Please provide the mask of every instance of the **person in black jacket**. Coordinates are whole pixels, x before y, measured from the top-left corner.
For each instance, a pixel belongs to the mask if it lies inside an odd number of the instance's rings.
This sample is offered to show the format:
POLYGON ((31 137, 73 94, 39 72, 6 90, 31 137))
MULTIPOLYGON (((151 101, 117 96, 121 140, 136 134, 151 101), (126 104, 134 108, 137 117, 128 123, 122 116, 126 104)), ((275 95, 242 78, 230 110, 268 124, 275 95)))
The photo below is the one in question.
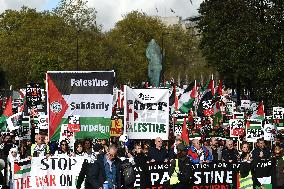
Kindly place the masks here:
POLYGON ((172 161, 170 166, 169 173, 170 177, 172 176, 175 171, 176 163, 178 160, 178 164, 179 172, 177 173, 179 181, 180 181, 179 183, 172 186, 169 188, 180 189, 187 189, 189 188, 189 184, 192 182, 193 172, 192 168, 191 167, 192 165, 189 159, 188 157, 187 159, 187 150, 183 143, 181 143, 176 146, 177 150, 177 160, 176 160, 172 161))
POLYGON ((257 140, 257 148, 255 148, 252 152, 252 159, 256 161, 258 161, 262 159, 269 159, 271 156, 271 151, 265 146, 265 142, 263 138, 257 140))
POLYGON ((135 164, 141 165, 145 166, 147 161, 147 156, 143 153, 142 148, 140 144, 135 144, 134 150, 133 152, 133 156, 135 164))
POLYGON ((98 155, 97 160, 94 161, 89 163, 86 160, 83 164, 77 181, 77 189, 80 189, 83 181, 86 175, 85 185, 85 189, 102 189, 104 182, 107 181, 110 189, 120 189, 121 187, 121 161, 116 157, 117 153, 117 147, 111 144, 107 152, 108 153, 98 155))
POLYGON ((150 148, 148 154, 148 161, 151 162, 159 162, 157 163, 167 162, 168 160, 168 154, 166 149, 162 147, 162 144, 163 140, 159 137, 158 136, 155 140, 155 146, 154 148, 150 148))
POLYGON ((238 162, 240 157, 239 156, 238 150, 234 148, 233 141, 231 140, 227 140, 226 143, 226 147, 227 148, 223 149, 222 156, 222 158, 225 162, 230 163, 236 163, 238 162))

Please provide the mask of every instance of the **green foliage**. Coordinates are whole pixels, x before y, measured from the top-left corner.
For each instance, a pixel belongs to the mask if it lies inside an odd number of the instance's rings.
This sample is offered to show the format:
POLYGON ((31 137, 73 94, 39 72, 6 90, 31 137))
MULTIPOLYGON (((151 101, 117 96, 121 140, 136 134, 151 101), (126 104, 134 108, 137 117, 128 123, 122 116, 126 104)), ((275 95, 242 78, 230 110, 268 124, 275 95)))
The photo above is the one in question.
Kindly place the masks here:
POLYGON ((199 41, 197 36, 191 35, 190 31, 186 31, 179 25, 168 27, 162 24, 158 18, 148 16, 144 13, 133 11, 124 17, 124 19, 118 22, 113 30, 110 31, 107 38, 113 46, 109 48, 110 52, 109 53, 112 57, 113 65, 117 71, 118 82, 127 82, 128 80, 135 84, 147 80, 147 69, 148 63, 145 55, 145 51, 149 42, 153 39, 155 39, 162 49, 162 35, 163 37, 163 44, 164 54, 163 67, 165 75, 165 79, 175 78, 176 80, 180 74, 182 80, 186 80, 186 74, 188 79, 196 79, 203 71, 205 75, 213 73, 213 70, 205 67, 205 62, 201 55, 201 53, 198 48, 199 41), (194 74, 196 74, 196 78, 195 78, 194 74))
POLYGON ((164 71, 165 79, 174 78, 184 80, 198 79, 203 72, 203 76, 213 74, 213 70, 205 66, 206 62, 198 48, 199 41, 199 37, 192 35, 190 31, 184 29, 179 25, 170 27, 166 27, 158 18, 149 16, 141 12, 135 11, 125 15, 123 20, 117 22, 114 28, 108 32, 102 32, 100 28, 96 24, 95 9, 88 8, 85 1, 81 0, 61 0, 58 7, 51 12, 39 12, 34 9, 24 7, 19 11, 7 10, 0 15, 0 70, 4 70, 7 85, 12 85, 16 88, 20 88, 24 86, 26 82, 43 83, 45 72, 49 70, 76 70, 77 58, 80 70, 116 70, 116 80, 118 84, 123 84, 127 83, 138 84, 148 79, 147 74, 148 62, 146 56, 146 48, 151 39, 155 39, 158 44, 162 47, 162 37, 163 35, 164 59, 164 71), (77 52, 77 40, 78 42, 78 55, 77 52))
POLYGON ((270 105, 275 104, 279 105, 284 103, 283 93, 284 89, 283 74, 284 65, 283 52, 283 11, 284 1, 266 0, 257 1, 253 0, 230 0, 226 1, 218 0, 207 0, 202 3, 199 11, 200 15, 199 25, 202 35, 200 47, 207 60, 209 65, 215 67, 223 78, 227 81, 227 86, 233 88, 237 87, 237 80, 242 88, 246 88, 250 90, 252 97, 256 100, 263 100, 270 105))
POLYGON ((60 0, 59 5, 53 10, 54 14, 64 19, 64 21, 70 25, 74 25, 78 30, 91 29, 89 28, 96 29, 97 29, 96 20, 96 10, 93 8, 87 7, 87 1, 81 0, 60 0))

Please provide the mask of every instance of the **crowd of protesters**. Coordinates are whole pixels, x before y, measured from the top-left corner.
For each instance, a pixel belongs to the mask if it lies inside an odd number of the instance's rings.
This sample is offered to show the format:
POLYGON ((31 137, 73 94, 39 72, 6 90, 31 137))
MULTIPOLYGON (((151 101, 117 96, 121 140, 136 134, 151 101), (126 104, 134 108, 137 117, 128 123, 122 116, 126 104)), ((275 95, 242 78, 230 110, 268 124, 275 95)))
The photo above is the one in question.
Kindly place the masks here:
POLYGON ((179 160, 180 173, 179 177, 181 182, 171 187, 176 188, 187 188, 191 178, 189 168, 184 168, 189 164, 206 164, 214 162, 223 161, 229 163, 240 163, 241 166, 240 173, 241 178, 245 178, 252 174, 252 184, 256 187, 265 188, 254 177, 254 164, 263 159, 270 159, 275 167, 272 182, 273 188, 280 189, 284 189, 284 151, 283 140, 279 138, 273 143, 259 139, 256 144, 248 143, 245 142, 241 143, 229 139, 225 140, 219 140, 215 137, 202 141, 195 139, 191 140, 189 145, 185 145, 179 135, 174 140, 164 141, 159 137, 154 140, 130 140, 126 143, 119 141, 119 138, 103 139, 94 139, 75 140, 74 149, 71 149, 67 141, 63 140, 60 143, 56 142, 48 142, 46 133, 42 132, 35 135, 35 141, 34 145, 30 140, 23 140, 19 143, 16 141, 14 136, 3 134, 0 147, 1 181, 1 185, 8 188, 13 186, 12 173, 9 169, 14 161, 25 158, 41 157, 45 156, 64 155, 76 157, 79 156, 89 161, 84 161, 77 183, 77 188, 80 188, 85 177, 85 189, 102 188, 106 180, 110 188, 133 188, 133 182, 126 186, 123 180, 123 163, 127 159, 128 162, 142 166, 155 162, 159 163, 168 162, 172 165, 169 171, 170 176, 174 173, 175 159, 179 160))

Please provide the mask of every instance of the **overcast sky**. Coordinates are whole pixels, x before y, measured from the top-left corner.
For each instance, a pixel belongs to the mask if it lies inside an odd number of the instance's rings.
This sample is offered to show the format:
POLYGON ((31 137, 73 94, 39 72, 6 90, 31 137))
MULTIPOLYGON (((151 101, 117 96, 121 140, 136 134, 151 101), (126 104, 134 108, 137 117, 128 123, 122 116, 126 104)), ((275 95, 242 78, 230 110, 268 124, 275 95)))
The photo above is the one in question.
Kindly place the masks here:
MULTIPOLYGON (((190 0, 88 0, 88 6, 96 8, 97 12, 97 23, 103 25, 103 30, 108 30, 114 26, 116 22, 122 19, 123 15, 134 10, 143 11, 149 15, 168 16, 181 16, 184 18, 191 16, 197 15, 197 10, 202 0, 192 0, 193 4, 190 3, 190 0), (171 8, 173 11, 172 13, 171 8)), ((7 9, 16 9, 18 10, 21 6, 25 5, 29 7, 36 8, 39 10, 52 10, 57 4, 59 0, 0 0, 0 13, 7 9)))

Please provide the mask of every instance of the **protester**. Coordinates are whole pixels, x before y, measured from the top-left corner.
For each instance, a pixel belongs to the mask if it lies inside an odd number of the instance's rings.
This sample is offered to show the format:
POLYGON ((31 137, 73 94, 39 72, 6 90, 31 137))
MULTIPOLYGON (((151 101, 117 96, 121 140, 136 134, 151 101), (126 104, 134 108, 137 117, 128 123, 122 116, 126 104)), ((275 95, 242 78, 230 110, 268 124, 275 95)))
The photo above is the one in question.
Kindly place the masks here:
POLYGON ((83 150, 83 146, 81 142, 80 141, 76 141, 74 145, 74 156, 84 156, 85 154, 83 150))
POLYGON ((94 152, 98 154, 104 152, 104 148, 102 144, 101 143, 101 139, 97 139, 93 147, 94 152))
POLYGON ((20 156, 19 156, 17 148, 11 148, 9 154, 7 161, 8 159, 8 171, 7 180, 8 178, 7 182, 10 189, 14 189, 14 162, 20 159, 20 156))
POLYGON ((62 140, 60 143, 60 147, 59 148, 55 153, 54 155, 56 156, 57 155, 66 155, 71 156, 71 150, 69 148, 68 142, 66 140, 62 140))
POLYGON ((222 160, 222 148, 218 146, 218 142, 219 143, 217 139, 214 137, 213 136, 210 140, 210 146, 206 146, 206 147, 209 151, 211 155, 212 153, 212 159, 213 157, 212 161, 215 162, 222 160))
POLYGON ((224 161, 228 163, 237 163, 239 161, 240 157, 237 149, 234 148, 234 144, 232 140, 231 141, 230 139, 226 141, 226 148, 223 149, 222 156, 223 161, 224 161))
POLYGON ((114 145, 110 145, 107 152, 105 154, 101 154, 99 155, 97 160, 100 167, 100 171, 99 175, 104 175, 104 178, 97 177, 99 178, 95 179, 99 182, 99 186, 102 187, 104 182, 107 181, 109 188, 120 188, 121 186, 121 176, 122 178, 121 171, 121 161, 118 157, 117 159, 117 147, 114 145))
POLYGON ((275 171, 274 170, 273 181, 273 189, 283 189, 284 187, 284 159, 283 148, 282 148, 279 146, 275 146, 274 151, 274 155, 272 160, 274 165, 275 171))
POLYGON ((148 141, 144 141, 143 146, 143 152, 148 158, 149 148, 150 150, 150 145, 148 141))
POLYGON ((134 148, 133 153, 134 162, 138 165, 140 165, 145 166, 145 165, 147 161, 147 157, 145 153, 144 154, 141 146, 141 144, 137 143, 139 144, 135 144, 134 148))
POLYGON ((188 189, 189 183, 191 182, 193 174, 193 170, 191 168, 191 163, 189 159, 188 157, 187 159, 187 150, 183 143, 181 143, 176 146, 177 150, 177 159, 175 159, 172 162, 169 170, 170 182, 169 184, 173 186, 170 188, 177 189, 188 189))
POLYGON ((9 155, 10 149, 13 148, 18 147, 14 144, 13 144, 12 140, 12 136, 9 133, 5 133, 3 136, 2 144, 0 146, 0 159, 6 160, 9 155))
POLYGON ((150 148, 148 154, 148 161, 151 162, 159 162, 157 163, 163 162, 167 162, 168 160, 168 154, 165 148, 163 148, 162 143, 163 145, 163 140, 159 137, 158 136, 155 140, 155 147, 150 148))
POLYGON ((258 161, 262 159, 268 159, 272 156, 269 155, 271 155, 271 151, 265 146, 265 142, 263 138, 257 140, 257 146, 252 152, 252 159, 256 161, 258 161))
POLYGON ((27 152, 28 148, 25 140, 24 140, 20 142, 20 146, 19 151, 20 159, 23 159, 27 157, 27 152))
POLYGON ((240 158, 241 162, 240 167, 240 187, 241 189, 246 188, 251 189, 253 188, 252 171, 251 159, 249 151, 248 144, 247 145, 246 143, 242 145, 242 150, 240 158))
POLYGON ((248 161, 250 162, 252 160, 249 147, 248 143, 245 143, 245 141, 242 145, 240 159, 242 161, 248 161))
POLYGON ((84 144, 84 152, 89 155, 92 155, 93 151, 92 144, 92 140, 88 139, 85 139, 84 144))
POLYGON ((106 153, 108 150, 108 143, 107 139, 102 139, 101 142, 102 147, 103 147, 101 151, 101 153, 106 153))
POLYGON ((174 159, 176 157, 177 153, 177 145, 182 143, 183 142, 181 136, 179 135, 177 135, 174 141, 174 143, 169 150, 169 157, 170 159, 174 159))
POLYGON ((5 161, 2 159, 0 159, 0 186, 4 186, 5 181, 4 180, 4 174, 2 172, 5 167, 5 161))
POLYGON ((208 163, 210 163, 212 160, 212 154, 210 154, 209 150, 205 147, 200 145, 200 143, 198 139, 193 139, 192 141, 192 145, 188 150, 188 156, 190 160, 193 164, 208 163))
POLYGON ((44 143, 45 135, 44 137, 43 133, 40 133, 35 135, 35 141, 36 143, 31 145, 31 149, 28 152, 28 156, 31 157, 36 157, 49 156, 50 153, 49 146, 44 143))

